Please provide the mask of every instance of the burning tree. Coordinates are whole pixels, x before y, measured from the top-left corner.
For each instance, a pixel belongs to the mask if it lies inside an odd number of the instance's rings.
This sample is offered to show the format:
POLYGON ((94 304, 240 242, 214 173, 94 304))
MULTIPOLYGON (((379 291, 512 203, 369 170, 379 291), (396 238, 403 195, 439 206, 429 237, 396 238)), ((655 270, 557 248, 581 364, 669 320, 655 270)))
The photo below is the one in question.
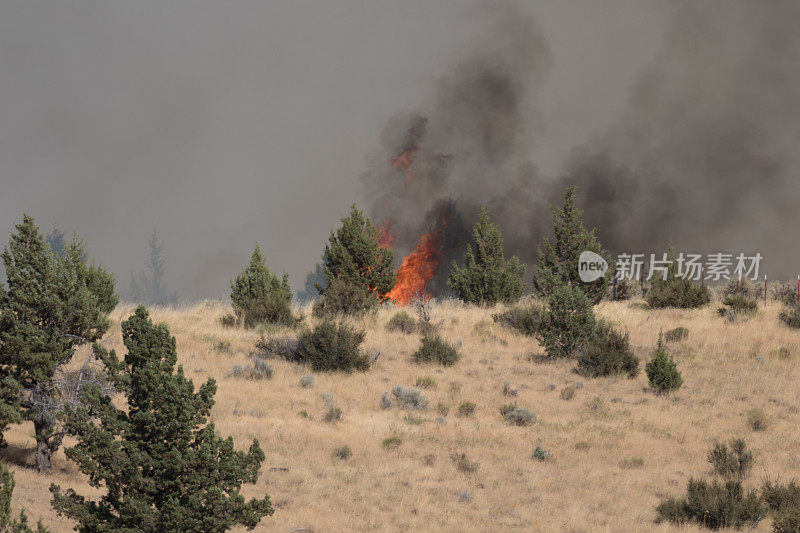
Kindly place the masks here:
POLYGON ((523 277, 526 269, 515 256, 508 261, 504 260, 503 239, 497 226, 490 221, 487 210, 483 208, 478 222, 475 226, 471 245, 467 246, 462 269, 454 260, 448 282, 448 287, 455 291, 462 301, 479 305, 490 306, 498 302, 513 303, 518 301, 523 291, 523 277))
POLYGON ((341 219, 342 226, 332 232, 323 254, 323 265, 328 283, 326 288, 318 288, 323 297, 335 286, 346 285, 380 301, 386 301, 389 293, 398 279, 392 268, 394 253, 390 247, 381 245, 378 231, 371 221, 353 203, 349 215, 341 219))

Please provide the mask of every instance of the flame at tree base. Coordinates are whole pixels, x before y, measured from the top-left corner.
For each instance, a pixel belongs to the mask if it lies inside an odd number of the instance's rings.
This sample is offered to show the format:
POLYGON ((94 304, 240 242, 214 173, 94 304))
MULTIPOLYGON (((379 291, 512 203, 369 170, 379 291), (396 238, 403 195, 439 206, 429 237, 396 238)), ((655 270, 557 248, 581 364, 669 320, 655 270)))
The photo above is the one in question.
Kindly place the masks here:
POLYGON ((422 236, 411 253, 405 257, 397 274, 397 282, 394 287, 386 296, 402 306, 406 306, 416 297, 426 294, 426 286, 435 274, 443 258, 440 248, 440 244, 443 227, 439 228, 422 236))

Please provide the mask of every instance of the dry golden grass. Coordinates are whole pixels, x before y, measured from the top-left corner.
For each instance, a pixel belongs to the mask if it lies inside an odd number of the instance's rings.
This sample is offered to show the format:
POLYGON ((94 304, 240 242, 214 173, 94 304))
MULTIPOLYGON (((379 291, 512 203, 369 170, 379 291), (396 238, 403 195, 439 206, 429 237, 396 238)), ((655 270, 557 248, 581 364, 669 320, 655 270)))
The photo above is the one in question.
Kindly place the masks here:
MULTIPOLYGON (((382 353, 368 373, 317 375, 314 388, 301 388, 299 380, 307 371, 281 360, 274 360, 275 376, 270 381, 251 381, 229 377, 232 366, 248 364, 258 333, 221 327, 219 319, 230 310, 217 302, 206 302, 186 309, 152 309, 153 320, 167 323, 178 344, 180 362, 196 384, 212 376, 219 386, 213 417, 219 432, 232 435, 241 449, 257 436, 267 456, 257 485, 245 488, 248 495, 269 493, 276 508, 275 516, 262 520, 259 531, 288 531, 298 527, 316 531, 375 530, 462 530, 671 531, 673 526, 654 524, 654 506, 665 496, 683 494, 688 477, 707 474, 706 453, 714 440, 744 437, 758 457, 750 483, 756 484, 763 475, 800 478, 799 387, 800 333, 783 326, 776 317, 781 307, 772 303, 748 322, 732 324, 718 317, 713 307, 695 311, 671 310, 649 311, 639 302, 602 303, 596 311, 629 331, 636 354, 645 362, 660 331, 683 325, 690 331, 687 341, 669 345, 684 376, 683 389, 662 398, 648 391, 644 371, 635 379, 583 379, 572 372, 574 362, 541 363, 535 356, 543 353, 535 341, 492 323, 491 310, 466 307, 452 301, 436 305, 433 312, 445 339, 461 344, 462 359, 452 368, 414 365, 409 358, 420 342, 417 336, 386 332, 385 325, 395 310, 388 307, 361 323, 368 331, 365 347, 382 353), (380 396, 396 384, 412 387, 419 376, 433 376, 437 387, 423 390, 431 406, 408 420, 406 410, 381 411, 380 396), (539 420, 527 427, 508 426, 499 414, 499 406, 512 402, 535 411, 539 420), (344 415, 336 425, 322 421, 327 408, 321 394, 331 394, 344 415), (755 432, 748 427, 747 412, 761 408, 769 418, 767 430, 755 432), (455 411, 464 400, 478 404, 473 416, 459 417, 455 411), (537 443, 551 454, 544 463, 530 457, 537 443), (335 448, 350 446, 353 455, 345 461, 331 456, 335 448), (436 422, 440 401, 450 409, 444 426, 436 422), (502 395, 504 381, 520 391, 515 398, 502 395), (383 445, 384 439, 397 435, 403 440, 395 449, 383 445), (575 385, 574 398, 561 399, 562 388, 575 385), (213 348, 219 341, 230 343, 230 353, 213 348), (459 468, 461 453, 476 470, 459 468)), ((49 483, 54 482, 88 495, 93 492, 60 450, 55 457, 53 474, 47 477, 21 465, 32 463, 32 429, 24 424, 7 432, 11 446, 4 454, 16 477, 15 508, 23 507, 58 532, 72 527, 49 508, 49 483)), ((121 305, 114 313, 109 347, 121 348, 119 325, 133 310, 121 305)), ((756 530, 769 531, 769 520, 764 520, 756 530)))

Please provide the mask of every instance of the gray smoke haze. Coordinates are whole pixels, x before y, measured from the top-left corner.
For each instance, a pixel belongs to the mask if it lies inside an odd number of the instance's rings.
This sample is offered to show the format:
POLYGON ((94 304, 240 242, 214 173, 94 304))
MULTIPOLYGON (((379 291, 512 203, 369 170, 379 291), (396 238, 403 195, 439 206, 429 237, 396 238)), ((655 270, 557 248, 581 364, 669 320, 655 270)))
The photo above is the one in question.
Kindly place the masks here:
POLYGON ((54 225, 87 238, 92 255, 114 270, 122 290, 147 259, 147 240, 155 226, 165 243, 167 284, 184 298, 224 296, 258 240, 272 269, 289 272, 295 288, 318 259, 328 233, 356 197, 376 219, 394 218, 399 256, 407 252, 422 232, 435 226, 442 212, 448 213, 446 250, 459 252, 481 205, 487 205, 504 232, 510 251, 530 261, 541 237, 549 232, 548 205, 568 183, 578 183, 580 204, 606 244, 614 250, 655 251, 669 238, 682 248, 762 251, 770 275, 792 274, 799 255, 787 245, 796 222, 798 116, 798 35, 791 26, 798 16, 797 3, 707 2, 539 2, 531 6, 511 3, 395 2, 87 2, 56 3, 31 0, 0 3, 0 235, 6 235, 27 210, 48 230, 54 225), (406 150, 412 151, 413 180, 395 159, 406 150))
MULTIPOLYGON (((434 101, 417 115, 400 116, 389 122, 383 135, 381 149, 370 157, 370 170, 363 176, 375 219, 390 218, 400 249, 409 248, 425 229, 418 226, 447 199, 466 225, 473 223, 480 205, 487 206, 503 230, 508 250, 530 263, 535 261, 535 244, 549 233, 549 204, 557 204, 566 185, 578 185, 578 202, 589 226, 596 226, 602 242, 614 252, 659 252, 671 241, 681 249, 697 252, 763 252, 772 274, 789 274, 798 255, 787 247, 788 227, 796 220, 798 153, 795 149, 800 126, 793 97, 800 91, 800 72, 795 67, 800 56, 800 35, 793 26, 800 16, 800 3, 790 2, 772 4, 692 2, 670 5, 663 48, 642 70, 633 86, 628 107, 608 131, 571 150, 559 174, 545 176, 535 169, 530 149, 538 137, 530 133, 530 111, 551 64, 550 47, 535 21, 514 8, 492 13, 495 19, 481 41, 440 80, 434 101)), ((448 227, 454 247, 446 256, 460 252, 468 236, 467 226, 448 227)), ((439 288, 445 272, 437 273, 439 288)))

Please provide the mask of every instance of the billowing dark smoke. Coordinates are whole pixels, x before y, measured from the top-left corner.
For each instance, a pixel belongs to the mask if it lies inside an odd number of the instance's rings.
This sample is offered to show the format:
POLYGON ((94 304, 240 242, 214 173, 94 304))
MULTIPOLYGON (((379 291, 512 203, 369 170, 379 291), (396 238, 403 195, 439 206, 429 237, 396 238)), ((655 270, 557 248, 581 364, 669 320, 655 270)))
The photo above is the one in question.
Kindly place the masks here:
POLYGON ((507 251, 534 263, 536 246, 550 231, 548 204, 557 203, 566 185, 578 185, 578 201, 589 226, 595 226, 602 241, 612 252, 652 252, 663 250, 668 241, 690 252, 762 252, 767 270, 776 276, 791 273, 790 224, 798 221, 795 211, 800 121, 795 113, 800 92, 800 34, 793 26, 800 17, 800 3, 788 2, 760 5, 748 2, 674 4, 663 48, 641 74, 617 126, 588 144, 573 149, 559 176, 542 177, 531 160, 536 138, 536 91, 551 62, 547 43, 533 20, 513 8, 499 13, 490 28, 440 81, 434 100, 413 113, 398 115, 384 127, 380 148, 370 155, 363 181, 374 219, 392 221, 398 250, 404 254, 430 226, 429 220, 440 202, 448 200, 463 222, 449 225, 451 250, 437 277, 440 287, 451 258, 462 250, 480 206, 486 205, 504 233, 507 251))
POLYGON ((394 236, 393 246, 403 254, 413 248, 420 236, 434 229, 445 218, 442 266, 428 288, 440 293, 451 260, 463 252, 472 224, 482 206, 486 206, 505 231, 508 250, 530 261, 543 226, 531 223, 531 217, 543 211, 542 181, 530 161, 531 132, 530 125, 534 118, 535 88, 548 70, 551 52, 534 20, 511 8, 498 11, 495 5, 494 18, 485 32, 451 71, 441 78, 433 101, 414 112, 399 114, 389 121, 380 137, 380 147, 367 157, 368 167, 362 178, 372 217, 378 223, 391 226, 394 236))
POLYGON ((566 166, 567 181, 577 185, 588 220, 597 225, 599 235, 607 245, 616 250, 655 250, 671 240, 680 247, 699 252, 761 251, 765 256, 765 266, 775 274, 794 273, 789 262, 797 256, 789 248, 791 226, 796 222, 797 180, 800 158, 795 147, 800 139, 800 123, 796 113, 800 82, 800 35, 794 26, 800 15, 800 3, 787 1, 760 5, 750 2, 695 2, 680 4, 672 18, 663 49, 641 76, 631 98, 630 108, 618 127, 589 146, 576 150, 566 166))

